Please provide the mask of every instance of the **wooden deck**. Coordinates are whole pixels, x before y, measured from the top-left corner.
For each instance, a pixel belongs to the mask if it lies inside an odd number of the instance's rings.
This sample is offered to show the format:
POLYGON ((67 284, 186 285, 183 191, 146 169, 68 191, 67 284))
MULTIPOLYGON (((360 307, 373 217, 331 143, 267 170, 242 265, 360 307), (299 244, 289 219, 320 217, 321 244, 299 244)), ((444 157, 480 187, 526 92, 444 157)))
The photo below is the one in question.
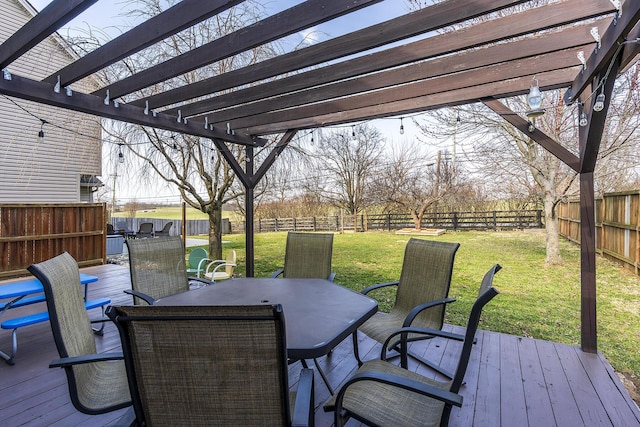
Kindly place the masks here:
MULTIPOLYGON (((599 354, 585 354, 576 347, 484 331, 479 331, 462 392, 464 399, 463 408, 453 410, 450 426, 510 426, 640 426, 640 412, 603 356, 599 354)), ((105 425, 117 418, 124 411, 98 416, 85 415, 76 411, 69 401, 65 375, 61 369, 48 369, 48 363, 57 356, 48 322, 20 329, 18 333, 18 352, 15 366, 10 366, 0 361, 0 426, 90 426, 105 425)), ((89 288, 89 298, 108 297, 116 304, 130 304, 130 297, 121 291, 130 286, 128 269, 113 265, 84 268, 85 273, 97 275, 101 279, 89 288)), ((335 389, 356 369, 350 340, 346 340, 328 357, 319 360, 335 389)), ((445 367, 452 368, 461 343, 434 340, 413 347, 414 351, 423 351, 432 360, 439 361, 445 367)), ((322 405, 330 395, 318 375, 316 381, 316 426, 332 426, 332 414, 323 412, 322 405)), ((107 351, 119 348, 119 338, 113 325, 107 325, 104 337, 97 338, 99 351, 107 351)), ((379 345, 361 335, 361 352, 365 359, 379 355, 379 345)), ((7 318, 44 309, 42 304, 11 310, 7 318)), ((11 347, 10 331, 0 330, 0 348, 5 350, 11 347)), ((290 367, 290 386, 295 387, 300 364, 296 363, 290 367)), ((432 371, 414 364, 412 368, 425 375, 433 376, 432 371)))

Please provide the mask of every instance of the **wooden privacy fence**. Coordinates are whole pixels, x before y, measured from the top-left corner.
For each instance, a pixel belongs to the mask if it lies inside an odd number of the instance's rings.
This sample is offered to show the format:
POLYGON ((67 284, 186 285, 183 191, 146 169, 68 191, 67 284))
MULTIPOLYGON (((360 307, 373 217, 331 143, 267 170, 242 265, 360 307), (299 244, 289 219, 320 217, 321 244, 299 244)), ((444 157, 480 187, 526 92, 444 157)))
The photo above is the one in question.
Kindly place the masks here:
POLYGON ((80 267, 103 264, 106 258, 105 220, 106 214, 106 205, 101 203, 81 204, 0 204, 0 278, 5 278, 29 275, 26 269, 29 265, 49 259, 65 251, 69 252, 78 262, 80 267))
MULTIPOLYGON (((640 274, 640 190, 626 192, 606 193, 603 198, 596 200, 595 216, 596 226, 596 249, 598 253, 607 258, 615 261, 640 274)), ((559 229, 560 234, 571 241, 580 243, 580 204, 579 199, 560 203, 558 207, 559 229)))
MULTIPOLYGON (((389 231, 407 228, 414 228, 414 222, 411 216, 407 214, 384 214, 368 215, 353 215, 316 217, 259 219, 255 223, 255 232, 288 231, 330 231, 353 230, 361 231, 374 230, 382 230, 389 231)), ((542 210, 518 210, 516 211, 457 212, 448 212, 425 214, 421 223, 421 228, 436 228, 457 230, 492 230, 538 228, 542 228, 542 210)), ((231 224, 234 232, 243 232, 245 225, 241 222, 231 224)))

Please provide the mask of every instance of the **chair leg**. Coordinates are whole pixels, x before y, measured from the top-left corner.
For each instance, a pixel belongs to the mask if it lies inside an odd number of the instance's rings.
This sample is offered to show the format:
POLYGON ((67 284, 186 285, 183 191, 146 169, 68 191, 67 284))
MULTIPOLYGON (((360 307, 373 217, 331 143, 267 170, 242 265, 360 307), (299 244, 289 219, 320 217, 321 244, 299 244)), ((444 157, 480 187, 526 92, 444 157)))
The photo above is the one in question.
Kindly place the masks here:
POLYGON ((354 356, 357 362, 359 367, 363 365, 363 363, 360 358, 359 354, 359 350, 357 334, 357 330, 352 334, 353 342, 353 348, 354 356))
MULTIPOLYGON (((320 367, 316 358, 313 359, 313 360, 317 370, 326 386, 332 396, 334 393, 334 391, 330 385, 326 376, 320 367)), ((301 359, 300 361, 303 367, 303 368, 307 369, 309 368, 307 363, 305 359, 301 359)))
MULTIPOLYGON (((410 351, 407 351, 405 357, 407 356, 412 358, 425 365, 435 371, 443 375, 449 379, 454 379, 454 374, 447 370, 441 367, 410 351)), ((400 365, 406 369, 408 364, 406 360, 402 360, 400 365)), ((394 350, 399 351, 395 347, 394 350)))

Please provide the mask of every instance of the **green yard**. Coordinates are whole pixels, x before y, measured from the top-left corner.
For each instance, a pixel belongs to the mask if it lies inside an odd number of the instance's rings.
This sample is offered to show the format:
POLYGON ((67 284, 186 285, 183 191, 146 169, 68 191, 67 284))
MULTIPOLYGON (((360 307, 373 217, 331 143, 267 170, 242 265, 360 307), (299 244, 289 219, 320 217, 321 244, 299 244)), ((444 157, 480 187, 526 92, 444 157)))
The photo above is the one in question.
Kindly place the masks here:
MULTIPOLYGON (((447 308, 447 323, 464 324, 484 273, 496 262, 504 267, 496 276, 494 285, 501 293, 485 310, 480 328, 576 345, 580 345, 580 266, 578 246, 565 241, 561 244, 565 265, 549 267, 545 265, 544 232, 449 232, 439 237, 419 237, 461 243, 456 257, 450 295, 458 300, 447 308)), ((598 346, 616 370, 640 376, 640 278, 609 261, 597 258, 598 307, 598 346)), ((336 282, 358 291, 372 284, 398 279, 401 267, 404 248, 409 236, 383 232, 336 234, 334 239, 333 270, 337 273, 336 282)), ((255 234, 256 276, 267 276, 281 266, 284 256, 286 232, 255 234)), ((238 256, 238 274, 245 275, 244 235, 224 235, 223 250, 236 249, 238 256)), ((374 294, 383 310, 388 309, 393 299, 392 292, 374 294)))

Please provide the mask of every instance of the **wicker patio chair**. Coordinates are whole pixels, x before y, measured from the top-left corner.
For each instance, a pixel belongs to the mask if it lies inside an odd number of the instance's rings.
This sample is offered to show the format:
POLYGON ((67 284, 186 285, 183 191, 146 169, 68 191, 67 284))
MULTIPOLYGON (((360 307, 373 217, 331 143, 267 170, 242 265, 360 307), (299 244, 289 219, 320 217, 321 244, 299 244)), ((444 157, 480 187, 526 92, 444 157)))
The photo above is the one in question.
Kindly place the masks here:
POLYGON ((215 260, 208 262, 204 275, 205 278, 215 282, 229 279, 233 277, 234 271, 237 265, 236 263, 237 257, 235 250, 229 250, 225 260, 215 260))
MULTIPOLYGON (((458 393, 463 382, 470 356, 482 309, 498 292, 494 287, 488 287, 477 299, 470 313, 461 351, 453 378, 449 381, 441 381, 425 377, 384 360, 386 345, 382 351, 382 360, 373 360, 365 362, 356 373, 325 405, 325 411, 335 411, 335 427, 343 426, 346 420, 352 417, 363 423, 382 427, 389 426, 447 426, 453 405, 461 407, 463 399, 458 393)), ((407 333, 449 337, 444 331, 409 327, 398 330, 393 337, 407 333)))
POLYGON ((190 287, 190 281, 195 281, 203 285, 211 284, 212 282, 203 278, 191 277, 187 275, 184 256, 185 252, 182 240, 178 235, 154 239, 132 239, 126 241, 129 255, 129 262, 132 290, 126 290, 125 292, 133 295, 135 305, 147 304, 153 305, 157 299, 178 293, 188 291, 190 287))
POLYGON ((155 237, 165 237, 170 236, 170 230, 173 224, 173 222, 171 221, 166 223, 165 224, 161 230, 157 231, 154 232, 155 237))
POLYGON ((335 277, 335 273, 331 272, 333 233, 312 233, 288 232, 285 251, 284 268, 274 272, 271 277, 274 278, 281 275, 285 278, 318 278, 327 279, 333 281, 335 277))
POLYGON ((65 251, 60 255, 38 264, 31 265, 28 269, 43 285, 53 336, 60 358, 51 362, 50 367, 61 367, 65 370, 71 401, 75 408, 81 412, 94 415, 117 410, 131 405, 131 401, 124 362, 122 353, 110 353, 96 354, 95 338, 87 312, 85 308, 82 287, 79 281, 79 270, 75 259, 65 251))
POLYGON ((139 224, 139 229, 136 234, 136 238, 147 238, 154 237, 153 227, 153 223, 151 222, 144 222, 139 224))
POLYGON ((283 312, 281 305, 261 305, 256 306, 136 306, 108 307, 107 314, 116 324, 120 332, 138 425, 167 426, 183 425, 188 426, 267 426, 314 425, 313 371, 302 369, 295 396, 289 395, 286 338, 283 312))
MULTIPOLYGON (((364 289, 361 293, 366 294, 376 289, 391 286, 397 286, 394 305, 389 313, 378 312, 358 329, 381 344, 385 342, 390 335, 399 328, 412 326, 440 330, 443 326, 445 310, 445 305, 456 300, 448 297, 452 274, 455 255, 459 247, 459 243, 440 242, 436 241, 411 238, 406 245, 403 263, 399 281, 381 283, 364 289)), ((359 357, 357 331, 353 335, 354 353, 358 363, 363 364, 359 357)), ((415 355, 410 355, 421 362, 448 376, 448 373, 439 369, 428 361, 415 355)), ((408 341, 428 339, 428 336, 421 335, 415 336, 411 335, 408 341)), ((390 342, 390 348, 397 348, 399 338, 390 342)))
POLYGON ((189 266, 186 270, 187 274, 195 274, 195 277, 201 277, 201 274, 204 273, 206 267, 206 263, 209 259, 208 256, 208 252, 203 248, 194 248, 190 253, 188 259, 189 266))

